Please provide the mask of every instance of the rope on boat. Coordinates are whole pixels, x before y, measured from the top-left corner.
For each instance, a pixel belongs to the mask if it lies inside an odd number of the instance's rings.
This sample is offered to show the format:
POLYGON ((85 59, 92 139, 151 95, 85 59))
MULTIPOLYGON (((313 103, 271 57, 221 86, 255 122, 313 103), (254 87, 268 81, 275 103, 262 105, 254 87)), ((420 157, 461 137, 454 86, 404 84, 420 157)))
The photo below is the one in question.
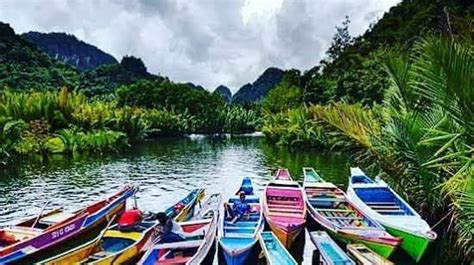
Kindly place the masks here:
POLYGON ((431 227, 432 230, 440 224, 450 215, 451 215, 451 212, 449 212, 439 220, 436 224, 431 227))

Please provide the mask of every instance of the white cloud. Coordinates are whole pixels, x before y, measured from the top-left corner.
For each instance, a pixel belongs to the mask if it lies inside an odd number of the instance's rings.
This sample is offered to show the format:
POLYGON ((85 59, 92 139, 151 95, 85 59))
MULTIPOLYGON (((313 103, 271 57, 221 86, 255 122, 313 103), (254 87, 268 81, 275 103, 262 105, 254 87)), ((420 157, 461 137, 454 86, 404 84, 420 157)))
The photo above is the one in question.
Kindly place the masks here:
POLYGON ((350 30, 352 34, 362 34, 371 23, 400 0, 336 0, 332 1, 318 0, 181 0, 148 1, 108 0, 89 1, 69 0, 2 0, 0 4, 0 21, 7 22, 19 33, 31 31, 71 33, 113 55, 118 59, 127 54, 141 57, 151 72, 162 74, 178 81, 200 84, 211 90, 220 84, 228 86, 234 91, 247 82, 251 82, 268 67, 293 68, 306 69, 315 65, 321 59, 333 36, 335 26, 340 24, 347 14, 351 20, 350 30))

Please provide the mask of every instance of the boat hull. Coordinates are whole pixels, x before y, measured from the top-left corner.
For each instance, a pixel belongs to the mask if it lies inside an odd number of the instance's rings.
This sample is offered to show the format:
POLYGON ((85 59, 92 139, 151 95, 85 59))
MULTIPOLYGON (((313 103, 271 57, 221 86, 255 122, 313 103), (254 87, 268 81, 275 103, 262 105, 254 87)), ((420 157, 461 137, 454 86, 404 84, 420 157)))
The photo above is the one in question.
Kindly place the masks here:
POLYGON ((267 261, 267 264, 272 265, 292 265, 292 264, 296 265, 297 263, 285 247, 281 243, 272 232, 262 232, 259 239, 260 245, 265 256, 267 261))
POLYGON ((293 227, 289 232, 288 230, 283 228, 277 224, 275 224, 270 221, 268 221, 269 226, 271 230, 282 244, 285 248, 289 249, 292 245, 294 242, 296 238, 301 232, 303 230, 304 224, 293 227))
POLYGON ((430 239, 405 231, 383 224, 382 224, 385 228, 391 235, 403 238, 401 246, 403 250, 407 253, 417 262, 419 262, 428 248, 432 241, 430 239))
POLYGON ((134 195, 137 190, 135 187, 128 186, 118 193, 112 196, 108 199, 102 200, 85 208, 76 212, 84 211, 85 213, 79 214, 77 218, 67 223, 60 225, 41 234, 29 240, 14 246, 10 249, 0 249, 0 264, 29 261, 29 260, 44 256, 49 257, 48 252, 51 248, 67 241, 71 239, 85 234, 104 225, 109 220, 119 213, 124 211, 127 198, 134 195), (91 214, 85 212, 89 209, 100 208, 91 214), (99 206, 112 198, 114 200, 104 206, 99 206))
MULTIPOLYGON (((264 222, 262 209, 259 196, 255 195, 252 181, 248 178, 244 178, 240 187, 237 189, 236 196, 230 197, 227 199, 228 206, 240 199, 238 196, 240 192, 244 192, 246 196, 245 202, 249 204, 252 210, 247 217, 242 218, 233 224, 230 224, 226 217, 225 213, 220 215, 218 235, 218 244, 219 262, 224 262, 227 264, 249 264, 250 260, 256 257, 254 247, 258 240, 258 235, 263 229, 264 222)), ((226 211, 224 205, 222 212, 226 211)))
POLYGON ((240 249, 237 251, 233 251, 225 246, 224 247, 222 242, 219 242, 219 247, 220 249, 226 264, 229 265, 234 265, 247 264, 248 258, 249 260, 251 253, 252 255, 254 244, 255 246, 256 241, 252 242, 247 248, 240 249))
POLYGON ((337 232, 325 225, 323 225, 326 221, 320 219, 313 214, 309 209, 309 213, 311 217, 315 222, 319 223, 324 230, 333 237, 342 242, 347 244, 361 243, 367 245, 371 249, 381 256, 385 258, 389 258, 395 251, 399 245, 397 244, 390 244, 383 242, 378 241, 376 238, 372 239, 366 238, 361 237, 355 234, 351 234, 347 233, 337 232))
POLYGON ((330 235, 342 242, 346 244, 350 244, 359 243, 364 244, 375 252, 381 256, 385 258, 388 258, 394 253, 398 246, 394 245, 386 244, 382 242, 378 242, 374 240, 367 239, 355 236, 356 235, 338 233, 330 230, 326 230, 330 235))

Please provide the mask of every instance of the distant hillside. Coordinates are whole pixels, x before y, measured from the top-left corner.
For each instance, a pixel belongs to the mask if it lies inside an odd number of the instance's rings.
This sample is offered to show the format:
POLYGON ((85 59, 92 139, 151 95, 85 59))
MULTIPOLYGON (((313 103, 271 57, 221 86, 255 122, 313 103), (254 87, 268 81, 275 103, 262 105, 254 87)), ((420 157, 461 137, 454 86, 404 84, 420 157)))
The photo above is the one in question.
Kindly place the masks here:
POLYGON ((259 101, 273 88, 281 81, 284 75, 284 71, 277 68, 272 67, 265 70, 262 75, 259 76, 256 81, 251 84, 247 84, 240 88, 235 94, 232 99, 233 102, 242 104, 245 103, 251 103, 259 101))
POLYGON ((216 94, 221 95, 226 102, 231 102, 232 100, 232 94, 229 88, 225 86, 221 85, 215 89, 213 93, 216 94))
POLYGON ((118 64, 117 60, 111 55, 106 53, 94 46, 77 39, 74 35, 70 35, 65 33, 51 33, 30 32, 20 35, 27 40, 38 46, 38 48, 46 53, 51 57, 74 66, 81 71, 96 69, 98 66, 112 64, 118 64))
POLYGON ((119 87, 123 85, 127 85, 143 79, 150 80, 162 80, 163 78, 159 76, 151 74, 148 72, 146 67, 141 59, 131 56, 124 56, 119 64, 103 65, 93 70, 82 73, 80 78, 81 82, 79 88, 80 90, 84 91, 86 95, 91 96, 109 94, 114 92, 119 87))
POLYGON ((7 87, 18 89, 30 90, 33 89, 38 90, 56 88, 66 85, 74 88, 79 83, 79 76, 76 70, 70 66, 52 59, 46 54, 41 51, 33 44, 25 40, 14 32, 13 28, 8 24, 0 22, 0 89, 7 87))

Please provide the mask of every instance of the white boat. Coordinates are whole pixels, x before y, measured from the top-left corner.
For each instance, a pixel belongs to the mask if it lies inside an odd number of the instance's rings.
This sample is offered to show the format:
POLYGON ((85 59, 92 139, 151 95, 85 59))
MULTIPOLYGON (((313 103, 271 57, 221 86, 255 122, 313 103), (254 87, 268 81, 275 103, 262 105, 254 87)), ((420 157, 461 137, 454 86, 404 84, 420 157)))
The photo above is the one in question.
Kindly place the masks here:
POLYGON ((367 215, 384 226, 388 232, 394 236, 403 238, 401 247, 415 260, 418 262, 422 257, 431 242, 435 240, 437 235, 430 227, 409 204, 394 191, 382 180, 377 178, 373 180, 367 176, 359 167, 351 168, 351 174, 347 191, 347 195, 350 201, 354 204, 367 215))

